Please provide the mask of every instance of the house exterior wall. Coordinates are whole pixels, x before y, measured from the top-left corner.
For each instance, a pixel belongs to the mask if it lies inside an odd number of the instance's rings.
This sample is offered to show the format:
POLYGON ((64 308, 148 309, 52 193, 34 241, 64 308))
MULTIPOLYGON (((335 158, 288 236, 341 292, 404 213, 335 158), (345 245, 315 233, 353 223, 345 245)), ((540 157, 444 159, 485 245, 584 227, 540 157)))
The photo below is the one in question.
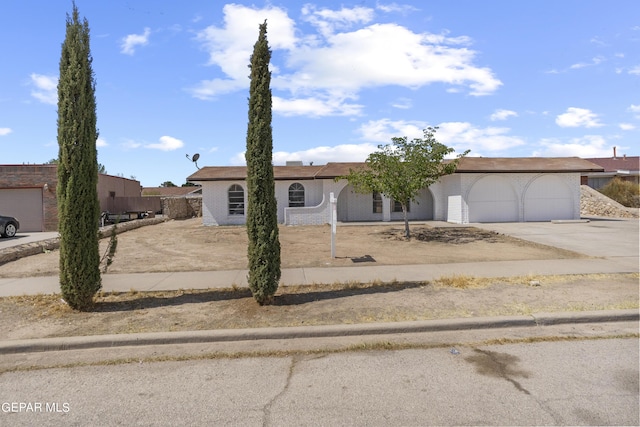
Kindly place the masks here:
MULTIPOLYGON (((437 220, 458 223, 481 222, 505 222, 544 221, 560 219, 580 219, 580 173, 465 173, 445 176, 438 182, 423 190, 419 196, 419 204, 412 203, 408 217, 412 220, 437 220)), ((403 218, 402 212, 392 212, 392 200, 383 196, 383 213, 373 213, 372 194, 357 194, 346 180, 318 179, 295 181, 276 181, 276 193, 278 204, 278 222, 289 225, 327 224, 331 222, 330 196, 332 192, 337 199, 338 221, 380 221, 399 220, 403 218), (305 190, 305 207, 288 207, 288 187, 295 182, 303 183, 305 190)), ((221 225, 244 224, 246 220, 245 215, 228 215, 228 190, 232 184, 239 184, 245 191, 245 209, 246 205, 246 185, 244 181, 206 181, 202 183, 203 197, 203 225, 221 225)))
POLYGON ((245 224, 246 220, 247 192, 246 181, 216 181, 214 182, 202 182, 202 208, 203 224, 208 226, 223 225, 240 225, 245 224), (240 185, 244 191, 244 197, 245 211, 244 215, 229 215, 228 191, 233 184, 240 185))
MULTIPOLYGON (((304 208, 310 207, 314 207, 322 203, 323 189, 321 180, 279 180, 275 182, 275 192, 277 203, 277 215, 279 223, 286 223, 285 218, 285 210, 289 209, 289 188, 292 184, 297 183, 302 185, 304 189, 305 200, 305 204, 304 208)), ((304 207, 297 207, 297 210, 304 207)), ((306 212, 310 212, 308 209, 306 212)))
POLYGON ((283 223, 287 225, 319 225, 331 223, 331 214, 330 195, 332 191, 337 199, 339 192, 347 185, 347 180, 342 180, 338 182, 331 180, 316 180, 317 185, 314 189, 317 193, 314 200, 311 201, 308 206, 302 207, 284 207, 284 219, 283 223), (316 200, 317 204, 311 204, 316 200))

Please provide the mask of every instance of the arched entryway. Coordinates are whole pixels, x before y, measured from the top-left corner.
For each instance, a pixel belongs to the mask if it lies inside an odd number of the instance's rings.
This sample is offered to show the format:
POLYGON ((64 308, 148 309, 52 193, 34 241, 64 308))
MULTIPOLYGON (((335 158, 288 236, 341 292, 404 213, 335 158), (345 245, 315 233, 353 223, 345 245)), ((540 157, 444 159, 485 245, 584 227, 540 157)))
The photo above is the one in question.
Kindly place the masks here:
MULTIPOLYGON (((384 210, 390 213, 388 219, 397 220, 404 218, 402 212, 394 212, 394 201, 385 198, 381 200, 379 196, 373 193, 361 194, 363 193, 357 193, 351 185, 347 185, 340 193, 338 197, 337 208, 338 220, 343 222, 356 221, 384 221, 384 210)), ((410 202, 410 207, 408 217, 411 220, 432 220, 434 217, 434 200, 431 191, 427 188, 420 190, 415 202, 410 202)))

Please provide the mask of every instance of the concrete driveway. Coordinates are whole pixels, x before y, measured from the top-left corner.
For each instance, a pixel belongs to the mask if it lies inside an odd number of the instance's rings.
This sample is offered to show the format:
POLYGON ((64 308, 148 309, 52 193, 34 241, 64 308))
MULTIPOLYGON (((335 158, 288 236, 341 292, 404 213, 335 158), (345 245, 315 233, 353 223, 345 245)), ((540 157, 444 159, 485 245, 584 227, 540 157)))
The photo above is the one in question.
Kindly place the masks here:
POLYGON ((0 238, 0 249, 2 249, 23 244, 35 242, 50 239, 55 238, 59 236, 59 232, 35 232, 21 233, 19 230, 15 237, 11 238, 0 238))
POLYGON ((640 255, 639 219, 621 219, 599 218, 587 218, 590 222, 544 222, 472 224, 476 227, 494 231, 522 239, 577 252, 596 257, 617 258, 621 261, 632 263, 637 269, 640 255))

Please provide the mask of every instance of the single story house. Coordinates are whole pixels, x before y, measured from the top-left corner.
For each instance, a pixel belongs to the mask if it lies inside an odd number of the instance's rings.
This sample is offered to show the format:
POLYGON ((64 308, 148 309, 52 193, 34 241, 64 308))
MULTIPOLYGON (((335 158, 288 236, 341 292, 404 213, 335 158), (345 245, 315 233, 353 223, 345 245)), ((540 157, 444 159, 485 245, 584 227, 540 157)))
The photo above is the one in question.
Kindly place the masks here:
MULTIPOLYGON (((420 191, 416 201, 410 203, 408 215, 410 220, 437 220, 455 223, 543 221, 580 218, 580 178, 582 173, 603 171, 601 167, 581 158, 496 158, 466 157, 461 160, 455 173, 444 177, 438 182, 420 191)), ((363 167, 365 163, 329 163, 321 166, 274 166, 275 188, 279 222, 288 225, 327 224, 331 221, 330 194, 337 198, 337 215, 339 221, 387 221, 400 220, 404 217, 399 204, 380 193, 358 194, 345 179, 335 179, 347 174, 351 168, 363 167)), ((246 166, 230 166, 226 167, 203 167, 186 179, 202 186, 202 213, 204 225, 223 225, 244 224, 247 203, 246 166)))
POLYGON ((603 171, 593 171, 583 174, 582 179, 582 184, 587 185, 592 188, 599 189, 603 187, 614 178, 617 177, 625 181, 629 181, 637 185, 640 184, 640 156, 628 156, 624 155, 621 157, 617 157, 614 149, 614 156, 606 158, 588 158, 587 160, 603 168, 603 171))
MULTIPOLYGON (((58 179, 57 174, 57 164, 23 164, 21 165, 0 165, 0 214, 16 217, 20 223, 20 232, 56 231, 58 226, 58 218, 56 188, 58 179)), ((160 201, 156 198, 146 200, 141 197, 141 186, 139 181, 105 174, 99 174, 97 188, 98 195, 101 211, 108 211, 114 213, 122 213, 127 211, 160 210, 160 201)))

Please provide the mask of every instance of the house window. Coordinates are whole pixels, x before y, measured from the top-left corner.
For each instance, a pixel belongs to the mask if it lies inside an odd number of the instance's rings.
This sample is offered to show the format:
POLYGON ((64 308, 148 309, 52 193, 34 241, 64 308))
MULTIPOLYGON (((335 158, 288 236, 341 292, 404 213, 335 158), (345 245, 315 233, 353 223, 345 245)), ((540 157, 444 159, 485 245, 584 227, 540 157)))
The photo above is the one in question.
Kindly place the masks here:
POLYGON ((238 184, 234 184, 229 188, 228 193, 228 209, 229 215, 244 215, 244 191, 242 187, 238 184))
POLYGON ((372 199, 372 212, 375 213, 382 213, 382 197, 381 193, 377 192, 373 192, 372 199))
POLYGON ((303 185, 299 183, 292 183, 289 188, 289 207, 305 207, 305 191, 303 185))
MULTIPOLYGON (((400 202, 394 200, 393 204, 393 208, 392 211, 395 212, 402 212, 402 206, 400 202)), ((408 199, 406 203, 407 212, 410 212, 410 202, 408 199)))

